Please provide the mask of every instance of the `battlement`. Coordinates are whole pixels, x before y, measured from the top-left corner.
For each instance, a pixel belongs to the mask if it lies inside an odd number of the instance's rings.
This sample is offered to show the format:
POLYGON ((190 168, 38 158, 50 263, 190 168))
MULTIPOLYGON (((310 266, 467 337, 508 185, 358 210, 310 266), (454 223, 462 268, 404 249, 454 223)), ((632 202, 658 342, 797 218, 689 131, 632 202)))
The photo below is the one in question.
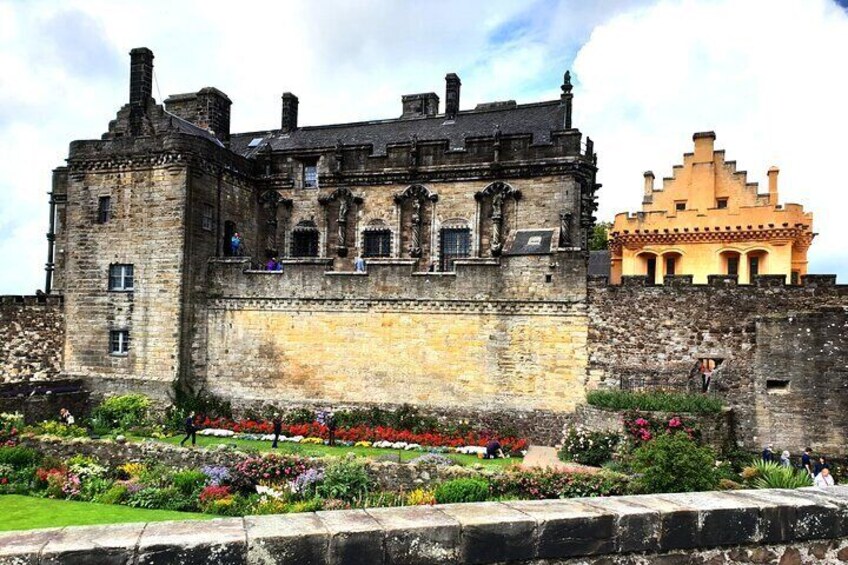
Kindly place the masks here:
POLYGON ((0 304, 5 308, 12 306, 39 306, 46 305, 53 306, 62 305, 64 298, 60 295, 53 295, 42 294, 38 295, 0 295, 0 304))
POLYGON ((665 275, 662 285, 651 285, 646 275, 628 275, 622 276, 621 285, 610 284, 609 277, 601 275, 588 276, 588 287, 593 288, 615 287, 634 288, 643 287, 672 290, 690 287, 699 288, 733 288, 737 286, 740 290, 758 288, 774 288, 797 289, 833 288, 836 292, 848 294, 848 284, 837 284, 837 276, 832 274, 802 275, 800 285, 790 284, 785 275, 754 275, 752 284, 738 284, 738 275, 714 274, 708 276, 707 284, 693 283, 693 275, 665 275))

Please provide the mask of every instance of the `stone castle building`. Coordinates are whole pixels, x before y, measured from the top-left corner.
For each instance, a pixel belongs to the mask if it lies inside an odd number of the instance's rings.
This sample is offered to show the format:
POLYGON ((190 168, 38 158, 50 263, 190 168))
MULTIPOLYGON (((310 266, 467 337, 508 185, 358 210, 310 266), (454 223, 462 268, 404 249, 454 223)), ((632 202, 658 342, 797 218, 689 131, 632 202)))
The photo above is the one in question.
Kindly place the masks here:
MULTIPOLYGON (((800 285, 787 285, 786 274, 752 276, 745 286, 733 275, 710 275, 705 284, 694 284, 683 262, 664 286, 650 286, 644 274, 623 275, 618 286, 587 274, 588 236, 594 224, 597 161, 592 142, 572 125, 572 85, 566 72, 559 99, 535 103, 495 102, 462 109, 458 76, 446 76, 444 110, 436 93, 405 95, 396 119, 307 127, 298 124, 298 98, 283 93, 279 127, 260 132, 230 133, 230 99, 215 87, 167 98, 161 106, 151 98, 153 54, 144 48, 131 51, 130 96, 101 139, 72 142, 66 165, 55 170, 51 197, 47 297, 0 297, 0 379, 39 377, 81 381, 95 394, 137 390, 165 399, 174 382, 182 381, 232 401, 237 410, 271 404, 277 407, 396 407, 405 402, 447 418, 464 418, 552 445, 589 389, 600 387, 686 386, 694 362, 706 358, 716 362, 715 389, 731 407, 738 441, 749 449, 770 440, 792 449, 846 450, 848 433, 848 288, 827 275, 800 275, 800 285), (244 238, 242 248, 233 256, 229 243, 236 232, 244 238), (267 257, 279 258, 283 270, 263 270, 267 257), (365 273, 352 267, 357 256, 367 259, 365 273), (50 343, 63 343, 62 355, 54 355, 50 343)), ((695 150, 706 162, 713 153, 711 147, 695 150)))
POLYGON ((812 214, 798 204, 781 205, 778 200, 778 167, 771 167, 768 172, 768 194, 759 194, 757 183, 747 182, 747 173, 736 170, 736 162, 726 160, 724 150, 714 150, 715 132, 704 132, 693 135, 694 151, 684 155, 683 164, 674 167, 673 177, 663 179, 661 188, 654 187, 654 175, 650 170, 644 173, 644 193, 642 211, 632 215, 625 213, 618 214, 610 231, 611 278, 614 283, 620 283, 622 275, 646 275, 651 283, 662 284, 665 275, 692 275, 696 283, 706 283, 708 275, 719 274, 737 276, 740 284, 749 284, 755 275, 783 275, 790 284, 800 284, 801 277, 807 273, 807 252, 813 240, 812 214))

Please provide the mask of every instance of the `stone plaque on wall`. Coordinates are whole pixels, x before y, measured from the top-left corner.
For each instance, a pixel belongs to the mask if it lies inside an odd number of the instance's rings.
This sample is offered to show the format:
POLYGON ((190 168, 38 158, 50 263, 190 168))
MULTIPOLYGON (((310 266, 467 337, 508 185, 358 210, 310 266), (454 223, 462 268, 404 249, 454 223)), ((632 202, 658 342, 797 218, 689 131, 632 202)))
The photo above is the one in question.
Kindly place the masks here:
POLYGON ((517 230, 511 242, 505 255, 525 255, 548 254, 552 253, 552 245, 554 230, 550 229, 535 229, 531 230, 517 230))

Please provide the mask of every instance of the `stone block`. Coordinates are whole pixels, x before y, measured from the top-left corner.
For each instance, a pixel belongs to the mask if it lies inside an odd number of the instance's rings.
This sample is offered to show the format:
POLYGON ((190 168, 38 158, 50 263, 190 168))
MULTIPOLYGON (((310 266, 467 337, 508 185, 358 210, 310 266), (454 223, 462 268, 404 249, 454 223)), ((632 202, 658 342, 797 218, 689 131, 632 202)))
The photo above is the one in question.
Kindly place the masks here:
POLYGON ((71 527, 66 528, 50 540, 42 550, 40 563, 46 565, 67 565, 96 563, 100 565, 124 565, 134 559, 137 544, 145 527, 144 523, 111 525, 71 527))
POLYGON ((492 502, 469 504, 449 504, 438 506, 440 510, 461 524, 461 562, 468 564, 528 559, 534 557, 536 550, 536 520, 528 515, 506 505, 492 502))
POLYGON ((711 547, 725 545, 742 545, 756 541, 758 534, 759 506, 754 502, 749 502, 738 497, 729 497, 717 492, 699 492, 668 495, 661 498, 686 505, 699 509, 698 543, 700 547, 711 547))
POLYGON ((758 524, 759 539, 760 543, 783 543, 792 541, 794 537, 794 527, 796 516, 795 507, 781 502, 758 496, 752 496, 756 491, 725 492, 726 497, 738 499, 746 504, 753 504, 757 506, 759 511, 758 524))
POLYGON ((677 549, 689 549, 697 546, 698 540, 698 509, 682 502, 660 498, 653 495, 639 495, 622 497, 619 500, 648 508, 659 513, 660 517, 659 532, 659 545, 660 551, 665 551, 677 549))
POLYGON ((748 497, 778 504, 784 507, 791 515, 791 526, 785 526, 786 530, 791 528, 792 540, 800 540, 819 539, 833 537, 838 528, 839 519, 837 506, 816 499, 803 493, 786 489, 770 489, 768 490, 757 490, 746 493, 748 497))
POLYGON ((615 515, 598 508, 567 500, 543 500, 541 501, 517 501, 505 503, 510 507, 530 516, 536 521, 537 543, 537 557, 543 559, 560 558, 609 553, 615 551, 615 515))
POLYGON ((802 496, 808 496, 814 501, 833 506, 837 508, 834 518, 837 530, 834 533, 840 537, 848 536, 848 489, 845 487, 831 487, 823 489, 814 487, 797 489, 795 493, 802 496))
POLYGON ((367 511, 382 527, 385 533, 385 564, 422 565, 433 563, 447 564, 459 563, 461 530, 458 521, 449 517, 437 508, 424 506, 396 508, 375 508, 367 511))
POLYGON ((247 562, 251 565, 324 565, 328 563, 330 537, 329 532, 320 519, 313 513, 260 516, 252 516, 244 518, 247 537, 247 562))
POLYGON ((329 562, 333 565, 356 565, 365 563, 378 565, 384 563, 384 533, 381 525, 364 510, 345 510, 341 511, 322 511, 316 513, 330 534, 329 553, 329 562))
POLYGON ((36 565, 39 561, 39 557, 42 550, 50 541, 61 533, 62 528, 37 530, 5 532, 0 533, 0 565, 36 565))
POLYGON ((240 564, 246 563, 246 544, 244 524, 242 518, 232 518, 203 521, 184 521, 149 523, 145 529, 138 544, 137 565, 209 565, 213 563, 240 564))
POLYGON ((633 552, 656 551, 659 546, 660 524, 660 516, 657 511, 621 500, 616 496, 580 500, 583 504, 597 508, 615 516, 615 540, 616 550, 622 553, 633 552))

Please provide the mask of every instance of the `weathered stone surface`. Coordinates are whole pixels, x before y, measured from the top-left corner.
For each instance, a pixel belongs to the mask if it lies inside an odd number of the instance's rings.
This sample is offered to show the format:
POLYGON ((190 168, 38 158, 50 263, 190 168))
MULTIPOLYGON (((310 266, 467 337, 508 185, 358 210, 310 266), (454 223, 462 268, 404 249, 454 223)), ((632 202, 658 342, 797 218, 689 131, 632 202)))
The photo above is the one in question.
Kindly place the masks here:
POLYGON ((602 497, 580 500, 583 504, 597 508, 603 512, 612 513, 615 517, 615 541, 617 551, 625 553, 630 552, 655 551, 659 548, 660 522, 660 515, 656 510, 639 505, 633 501, 623 500, 619 497, 602 497))
POLYGON ((651 509, 660 513, 659 542, 660 550, 666 551, 676 549, 683 549, 695 547, 698 542, 698 509, 683 503, 648 495, 621 497, 621 499, 651 509))
POLYGON ((661 498, 698 509, 699 514, 698 525, 698 544, 707 547, 726 545, 744 545, 757 540, 758 532, 759 506, 754 502, 749 502, 743 498, 725 496, 721 493, 688 493, 662 496, 661 498))
POLYGON ((334 565, 355 565, 361 563, 373 563, 377 565, 384 563, 384 537, 382 527, 376 520, 363 510, 344 510, 340 511, 322 511, 316 513, 330 534, 329 555, 328 562, 334 565))
POLYGON ((286 515, 256 516, 245 517, 244 522, 247 534, 247 562, 251 565, 327 565, 328 561, 330 538, 330 533, 322 521, 313 513, 286 515))
POLYGON ((171 565, 175 563, 182 565, 207 565, 211 563, 246 564, 246 541, 244 525, 241 518, 211 520, 204 522, 187 521, 150 523, 145 527, 138 544, 138 565, 171 565))
POLYGON ((34 565, 38 563, 41 551, 50 540, 61 534, 61 528, 27 531, 0 532, 0 565, 34 565))
POLYGON ((559 558, 612 552, 615 548, 615 516, 611 513, 574 501, 515 501, 504 504, 532 517, 536 522, 537 549, 535 554, 540 558, 559 558))
POLYGON ((458 521, 461 527, 461 554, 463 563, 485 563, 503 561, 529 559, 535 556, 537 548, 537 521, 530 516, 506 505, 492 502, 469 504, 448 504, 439 506, 439 510, 458 521))
MULTIPOLYGON (((54 378, 62 370, 62 352, 65 334, 63 306, 61 297, 11 296, 1 296, 0 301, 0 382, 43 381, 54 378)), ((0 403, 0 408, 5 409, 5 405, 0 403)))
POLYGON ((134 555, 145 523, 128 524, 64 528, 59 534, 50 539, 42 551, 40 564, 45 565, 87 565, 96 563, 100 565, 123 565, 127 563, 126 555, 134 555))
POLYGON ((778 513, 781 519, 788 518, 790 525, 778 527, 775 522, 770 522, 768 531, 773 535, 779 530, 781 534, 791 530, 792 539, 803 540, 826 538, 834 536, 838 530, 838 507, 829 503, 816 500, 811 497, 797 494, 796 491, 783 489, 772 489, 751 491, 745 494, 750 498, 763 500, 770 503, 778 503, 783 509, 778 513))
POLYGON ((458 521, 449 517, 436 507, 419 506, 398 508, 374 508, 367 511, 382 527, 385 533, 385 553, 387 565, 425 565, 431 563, 440 563, 451 564, 460 562, 460 525, 458 521))

